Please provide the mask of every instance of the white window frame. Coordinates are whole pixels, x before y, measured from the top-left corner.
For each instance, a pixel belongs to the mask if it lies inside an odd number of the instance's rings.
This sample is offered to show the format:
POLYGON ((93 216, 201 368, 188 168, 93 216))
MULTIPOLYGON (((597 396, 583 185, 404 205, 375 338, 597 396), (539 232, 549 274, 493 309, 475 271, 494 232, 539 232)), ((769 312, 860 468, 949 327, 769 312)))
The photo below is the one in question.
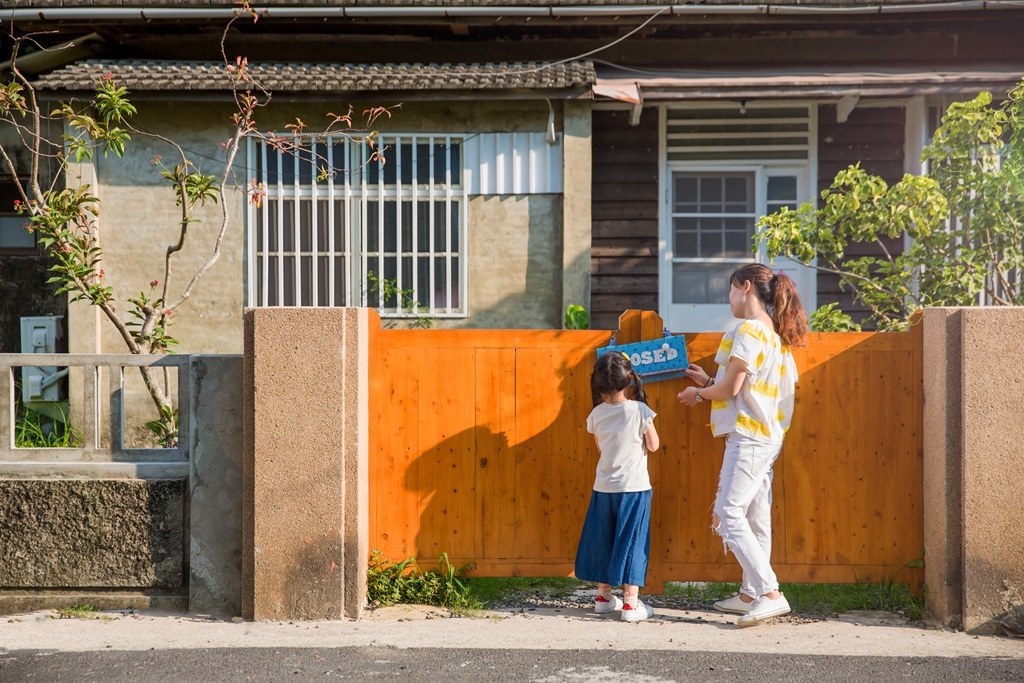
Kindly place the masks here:
MULTIPOLYGON (((704 332, 725 331, 735 323, 727 304, 674 304, 672 293, 673 266, 677 261, 674 256, 672 188, 674 173, 754 173, 755 209, 759 217, 765 215, 767 208, 767 179, 772 176, 797 176, 797 205, 812 200, 816 195, 817 161, 817 104, 812 102, 785 102, 760 104, 766 108, 787 108, 806 105, 809 114, 807 159, 759 159, 755 157, 742 160, 668 160, 667 114, 669 109, 721 107, 720 103, 665 104, 659 107, 659 244, 659 313, 673 332, 704 332)), ((782 269, 795 280, 805 309, 809 314, 817 305, 816 270, 788 259, 778 258, 768 265, 777 270, 782 269)), ((769 263, 763 245, 758 245, 757 253, 752 253, 749 263, 769 263)), ((733 262, 733 259, 705 259, 706 263, 733 262)))
MULTIPOLYGON (((366 248, 371 230, 377 230, 376 273, 383 273, 386 259, 396 260, 395 286, 399 289, 411 289, 414 302, 422 298, 417 286, 419 258, 444 259, 444 282, 449 283, 458 278, 457 291, 448 285, 443 305, 428 297, 425 305, 403 307, 400 300, 390 307, 376 306, 382 317, 464 318, 468 316, 468 269, 467 238, 469 194, 462 143, 467 136, 455 134, 414 134, 392 133, 379 135, 376 148, 384 150, 385 163, 365 162, 373 152, 349 138, 324 136, 312 143, 313 156, 322 155, 331 168, 351 168, 318 181, 315 169, 308 184, 300 183, 299 167, 303 161, 293 154, 294 182, 285 186, 280 172, 276 180, 267 176, 267 154, 277 154, 279 170, 288 155, 272 149, 255 137, 248 138, 247 176, 261 182, 266 193, 261 207, 249 203, 245 235, 247 260, 245 272, 247 305, 260 307, 270 300, 270 260, 276 256, 276 305, 285 305, 285 257, 292 259, 293 306, 369 306, 376 294, 370 294, 367 276, 371 266, 366 248), (425 183, 417 179, 418 146, 444 145, 446 182, 436 184, 433 171, 425 183), (402 168, 402 145, 411 146, 412 183, 403 183, 401 171, 396 169, 395 184, 384 185, 384 164, 402 168), (423 201, 428 204, 430 250, 426 252, 417 251, 417 205, 423 201), (402 214, 404 202, 412 203, 412 252, 402 250, 402 214), (445 250, 435 251, 435 207, 443 203, 446 233, 445 250), (385 208, 390 202, 395 209, 395 252, 389 256, 383 247, 390 227, 385 222, 385 208), (270 211, 273 203, 276 221, 276 251, 257 252, 256 226, 261 225, 264 250, 270 245, 270 211), (302 203, 310 203, 310 250, 301 251, 302 203), (318 244, 318 202, 327 199, 327 245, 318 244), (310 257, 311 301, 303 301, 302 257, 310 257), (292 201, 292 250, 285 251, 285 202, 292 201), (401 261, 410 258, 412 283, 403 281, 401 261), (366 221, 371 203, 378 205, 376 226, 369 226, 366 221), (343 277, 345 297, 339 301, 335 295, 337 279, 343 277), (453 145, 460 145, 459 168, 451 167, 453 145), (369 182, 369 164, 378 164, 377 183, 369 182), (320 300, 318 282, 326 276, 326 300, 320 300), (458 243, 451 239, 452 220, 458 221, 458 243), (327 273, 319 272, 319 257, 327 256, 327 273), (336 225, 336 204, 340 202, 343 226, 336 225), (335 160, 335 149, 343 145, 345 160, 335 160), (344 259, 344 272, 336 272, 337 257, 344 259), (257 177, 257 154, 261 154, 262 177, 257 177), (339 226, 343 244, 335 244, 339 226)), ((431 268, 429 288, 435 292, 435 268, 431 268)))

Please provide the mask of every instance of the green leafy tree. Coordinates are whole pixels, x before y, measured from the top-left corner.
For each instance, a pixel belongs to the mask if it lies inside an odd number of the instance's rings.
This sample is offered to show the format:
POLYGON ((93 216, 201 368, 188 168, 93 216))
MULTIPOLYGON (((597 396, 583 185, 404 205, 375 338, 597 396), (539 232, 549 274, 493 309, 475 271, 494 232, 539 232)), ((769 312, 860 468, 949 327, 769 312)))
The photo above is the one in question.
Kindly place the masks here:
MULTIPOLYGON (((1000 106, 993 106, 991 93, 983 92, 972 100, 951 104, 922 159, 930 164, 928 176, 907 175, 893 186, 855 165, 838 173, 830 188, 822 192, 821 208, 808 203, 795 210, 783 209, 759 220, 757 238, 763 241, 769 257, 786 256, 818 270, 839 275, 841 286, 869 309, 868 319, 884 330, 906 329, 912 312, 927 306, 1020 305, 1024 302, 1020 279, 1024 263, 1024 80, 1000 106), (912 239, 909 248, 897 255, 890 246, 905 235, 912 239), (873 256, 850 255, 866 251, 852 246, 871 244, 873 256)), ((823 325, 837 313, 833 310, 822 314, 823 325)))
MULTIPOLYGON (((243 188, 235 184, 235 160, 244 137, 259 137, 272 148, 291 155, 310 150, 309 143, 331 135, 341 135, 368 146, 371 160, 383 160, 382 151, 374 146, 376 131, 369 128, 379 115, 391 113, 385 108, 367 109, 365 127, 354 127, 351 108, 345 115, 328 114, 328 124, 318 133, 309 133, 301 119, 288 126, 286 135, 257 130, 256 112, 269 103, 272 95, 253 79, 244 56, 229 60, 224 44, 232 23, 249 15, 255 22, 259 17, 243 0, 221 37, 221 52, 227 72, 233 80, 235 108, 221 148, 224 169, 216 174, 205 173, 181 146, 166 137, 137 128, 131 121, 137 110, 129 99, 129 91, 108 75, 98 83, 90 102, 66 101, 47 113, 31 80, 18 69, 18 57, 26 46, 40 47, 36 35, 17 35, 11 24, 11 70, 0 86, 0 124, 11 132, 0 145, 0 163, 15 183, 20 197, 13 208, 26 218, 28 229, 37 233, 37 241, 54 259, 49 282, 71 302, 84 301, 100 309, 117 331, 131 354, 166 354, 178 341, 168 332, 174 312, 193 295, 196 285, 220 257, 223 239, 232 222, 231 202, 221 200, 231 191, 240 190, 259 207, 266 191, 254 178, 243 188), (96 155, 123 157, 134 138, 149 138, 163 142, 172 150, 173 162, 156 155, 152 162, 160 176, 173 188, 178 214, 176 234, 164 250, 163 272, 123 303, 115 301, 113 282, 124 283, 106 269, 99 239, 101 202, 90 185, 65 186, 69 163, 88 161, 96 155), (174 269, 174 256, 182 250, 190 230, 199 223, 197 212, 207 205, 220 205, 212 251, 199 267, 180 278, 174 269), (68 131, 58 139, 51 139, 45 132, 51 128, 68 131)), ((169 393, 153 369, 142 367, 141 372, 159 418, 146 424, 166 447, 177 443, 177 410, 169 393)), ((337 172, 321 158, 315 158, 321 175, 337 172)))

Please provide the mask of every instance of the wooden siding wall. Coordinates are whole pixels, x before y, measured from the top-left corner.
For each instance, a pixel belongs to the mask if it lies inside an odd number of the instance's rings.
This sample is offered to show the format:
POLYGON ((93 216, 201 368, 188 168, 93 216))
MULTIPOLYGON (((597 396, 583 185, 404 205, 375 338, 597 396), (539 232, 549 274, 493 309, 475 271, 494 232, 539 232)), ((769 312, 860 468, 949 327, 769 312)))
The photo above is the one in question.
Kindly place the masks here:
MULTIPOLYGON (((818 194, 816 198, 820 205, 820 192, 830 186, 838 172, 858 162, 866 172, 881 176, 889 185, 898 182, 904 175, 905 108, 899 107, 875 108, 857 108, 852 111, 847 122, 836 123, 836 106, 819 106, 818 151, 818 194)), ((868 312, 862 304, 854 303, 852 293, 840 291, 838 276, 825 273, 818 273, 818 306, 838 301, 841 309, 860 321, 868 312)), ((846 252, 851 256, 881 255, 881 250, 854 246, 846 252)), ((895 256, 903 251, 903 239, 887 240, 886 248, 895 256)))
MULTIPOLYGON (((476 561, 478 576, 560 576, 572 573, 578 537, 589 499, 598 452, 584 425, 590 409, 589 375, 597 348, 608 344, 608 332, 384 330, 371 334, 370 543, 394 561, 414 554, 422 568, 434 567, 442 552, 458 563, 476 561)), ((917 328, 909 333, 817 334, 796 357, 801 372, 795 418, 775 471, 773 565, 784 582, 922 581, 922 570, 904 565, 919 558, 923 535, 921 339, 917 328)), ((663 447, 649 458, 653 483, 652 552, 647 592, 656 592, 664 580, 737 581, 740 570, 708 526, 724 446, 709 435, 709 408, 683 409, 674 397, 686 383, 679 379, 647 384, 663 447)), ((631 312, 622 322, 621 342, 660 336, 661 319, 654 313, 631 312)), ((689 357, 710 370, 721 334, 686 335, 689 357)))
POLYGON ((638 126, 629 126, 629 111, 594 111, 593 116, 591 294, 592 329, 615 329, 622 311, 631 308, 658 310, 658 109, 644 109, 638 126))

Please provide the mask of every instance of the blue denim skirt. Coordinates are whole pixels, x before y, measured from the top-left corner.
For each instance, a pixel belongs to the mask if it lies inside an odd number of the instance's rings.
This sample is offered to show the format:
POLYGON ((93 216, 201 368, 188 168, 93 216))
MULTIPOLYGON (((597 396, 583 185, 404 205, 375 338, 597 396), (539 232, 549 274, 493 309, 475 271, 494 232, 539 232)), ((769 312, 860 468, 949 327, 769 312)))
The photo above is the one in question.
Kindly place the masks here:
POLYGON ((582 531, 575 562, 575 576, 579 579, 617 586, 625 584, 644 586, 645 582, 650 550, 650 518, 652 490, 638 492, 618 493, 606 493, 593 491, 582 531))

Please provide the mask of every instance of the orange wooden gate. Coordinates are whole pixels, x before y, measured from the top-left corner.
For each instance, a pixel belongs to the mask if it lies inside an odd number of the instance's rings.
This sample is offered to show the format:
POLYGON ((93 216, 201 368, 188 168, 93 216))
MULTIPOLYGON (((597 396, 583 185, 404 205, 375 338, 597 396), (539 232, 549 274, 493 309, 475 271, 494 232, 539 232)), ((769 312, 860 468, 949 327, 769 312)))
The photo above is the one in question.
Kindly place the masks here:
MULTIPOLYGON (((579 532, 589 499, 598 452, 584 424, 591 407, 589 376, 597 348, 608 344, 608 331, 463 330, 378 330, 371 334, 370 543, 394 560, 414 555, 423 567, 432 567, 443 552, 455 563, 476 561, 478 576, 558 576, 571 574, 579 532)), ((923 570, 906 564, 920 558, 923 541, 921 338, 914 332, 817 334, 795 356, 801 374, 794 420, 776 469, 773 516, 774 532, 773 564, 782 582, 889 582, 920 584, 923 570)), ((710 529, 710 515, 722 454, 722 441, 710 437, 708 405, 685 409, 674 398, 688 380, 676 379, 647 385, 663 447, 650 458, 654 495, 648 592, 660 591, 662 581, 738 581, 739 568, 710 529)), ((661 319, 652 312, 628 311, 620 321, 619 344, 661 336, 661 319)), ((689 358, 710 370, 721 334, 686 335, 689 358)))

